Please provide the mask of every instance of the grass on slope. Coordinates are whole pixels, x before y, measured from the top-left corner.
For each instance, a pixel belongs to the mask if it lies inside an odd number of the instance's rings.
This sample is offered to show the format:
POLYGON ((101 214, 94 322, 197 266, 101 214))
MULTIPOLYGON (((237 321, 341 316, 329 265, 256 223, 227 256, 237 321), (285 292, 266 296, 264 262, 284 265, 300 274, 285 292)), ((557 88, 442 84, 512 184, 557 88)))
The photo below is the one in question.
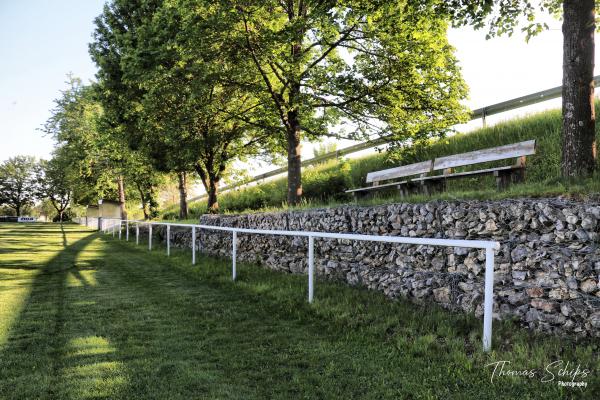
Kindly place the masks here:
POLYGON ((5 224, 0 225, 0 399, 256 399, 273 398, 468 399, 594 398, 600 389, 598 343, 590 341, 575 343, 570 340, 533 335, 510 324, 495 324, 493 353, 481 353, 481 321, 468 316, 449 313, 435 306, 418 306, 402 301, 389 302, 381 294, 318 280, 314 305, 306 304, 306 277, 281 274, 247 264, 239 264, 239 281, 230 281, 230 261, 202 257, 197 266, 190 266, 190 251, 176 250, 169 259, 161 247, 149 253, 143 245, 139 247, 71 225, 33 224, 27 225, 5 224), (592 370, 586 389, 564 388, 553 382, 541 383, 542 372, 547 364, 560 359, 592 370), (510 361, 511 370, 538 369, 535 378, 498 376, 490 383, 492 368, 487 364, 502 360, 510 361))
MULTIPOLYGON (((345 194, 344 190, 363 186, 368 172, 445 156, 483 149, 532 139, 536 139, 537 153, 527 158, 527 171, 526 184, 515 186, 507 192, 497 193, 493 177, 475 177, 449 181, 448 192, 434 198, 502 198, 520 196, 538 196, 600 192, 600 182, 598 178, 576 183, 565 182, 560 179, 561 139, 561 114, 558 109, 508 121, 489 127, 435 141, 428 145, 407 149, 391 158, 385 152, 357 159, 331 161, 324 164, 304 168, 303 179, 305 202, 304 207, 315 207, 349 202, 352 198, 345 194)), ((219 203, 223 212, 234 212, 285 208, 286 192, 286 177, 223 193, 219 197, 219 203)), ((205 200, 190 204, 190 216, 197 217, 206 211, 205 200)), ((455 169, 457 172, 510 164, 511 160, 455 169)), ((398 200, 398 194, 392 190, 386 192, 380 192, 378 196, 388 202, 398 200)), ((163 213, 164 219, 175 219, 178 213, 178 206, 172 206, 163 213)), ((427 200, 425 196, 412 196, 402 201, 417 202, 427 200)), ((597 127, 598 143, 600 143, 600 123, 597 127)))

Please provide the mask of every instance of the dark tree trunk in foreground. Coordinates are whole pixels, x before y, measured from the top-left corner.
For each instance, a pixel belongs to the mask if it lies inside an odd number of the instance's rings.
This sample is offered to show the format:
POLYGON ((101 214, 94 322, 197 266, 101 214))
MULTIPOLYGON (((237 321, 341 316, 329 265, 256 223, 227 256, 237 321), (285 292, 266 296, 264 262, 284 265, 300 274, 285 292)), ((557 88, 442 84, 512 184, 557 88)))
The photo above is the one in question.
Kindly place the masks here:
POLYGON ((187 196, 187 176, 186 172, 178 172, 179 187, 178 185, 179 191, 180 200, 179 217, 181 219, 187 219, 188 215, 187 196))
POLYGON ((127 215, 125 207, 125 203, 126 201, 125 197, 124 180, 122 175, 120 175, 117 180, 118 186, 119 205, 120 207, 121 219, 127 219, 127 215))
MULTIPOLYGON (((208 196, 207 203, 207 211, 210 213, 218 213, 219 209, 218 198, 218 187, 220 179, 220 175, 217 175, 206 170, 200 165, 196 165, 195 168, 196 171, 200 177, 208 196)), ((225 168, 222 164, 219 169, 220 172, 223 172, 225 168)), ((210 163, 209 166, 213 166, 210 163)))
POLYGON ((61 201, 59 202, 53 198, 51 196, 50 200, 52 205, 55 209, 56 210, 59 217, 59 222, 63 222, 64 220, 64 213, 68 207, 69 201, 68 199, 66 202, 61 201))
POLYGON ((563 4, 564 17, 563 28, 563 94, 562 106, 563 120, 562 143, 562 175, 566 178, 589 176, 594 171, 596 160, 594 92, 594 83, 593 78, 594 60, 595 5, 593 0, 566 0, 563 4))
POLYGON ((301 176, 302 176, 301 153, 301 147, 300 140, 301 130, 298 116, 296 111, 290 111, 288 114, 287 138, 288 168, 288 187, 287 200, 288 204, 293 206, 299 204, 303 194, 301 176))
POLYGON ((214 179, 209 179, 208 186, 208 198, 207 205, 209 213, 218 213, 219 209, 218 198, 217 199, 218 193, 218 182, 214 179))
POLYGON ((145 196, 144 191, 139 184, 135 184, 137 185, 138 192, 140 193, 140 199, 142 204, 142 208, 144 216, 144 220, 148 220, 149 218, 148 202, 145 196))

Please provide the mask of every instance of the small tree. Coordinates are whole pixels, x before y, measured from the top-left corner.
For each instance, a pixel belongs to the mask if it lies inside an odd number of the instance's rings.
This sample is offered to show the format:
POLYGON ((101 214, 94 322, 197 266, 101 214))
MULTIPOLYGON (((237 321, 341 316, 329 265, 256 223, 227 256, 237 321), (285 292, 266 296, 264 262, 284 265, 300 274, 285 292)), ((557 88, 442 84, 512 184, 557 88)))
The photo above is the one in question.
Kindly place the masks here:
POLYGON ((17 156, 9 159, 0 165, 0 203, 8 206, 15 210, 17 216, 21 216, 21 212, 25 206, 32 205, 39 191, 39 166, 34 157, 28 156, 17 156))
POLYGON ((41 161, 41 172, 39 190, 39 197, 48 199, 58 214, 58 221, 63 222, 65 210, 69 207, 72 197, 74 181, 76 176, 69 163, 67 157, 61 156, 62 149, 58 148, 53 157, 50 161, 41 161))

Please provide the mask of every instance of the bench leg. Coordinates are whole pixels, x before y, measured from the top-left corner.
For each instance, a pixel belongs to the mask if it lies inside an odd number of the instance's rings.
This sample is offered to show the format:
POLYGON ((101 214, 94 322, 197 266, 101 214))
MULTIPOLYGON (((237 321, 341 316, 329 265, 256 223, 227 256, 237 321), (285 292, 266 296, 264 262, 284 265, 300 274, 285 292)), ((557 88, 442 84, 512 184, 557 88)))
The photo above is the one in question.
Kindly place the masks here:
POLYGON ((358 192, 354 192, 352 193, 353 195, 354 201, 357 202, 360 200, 370 196, 371 194, 372 193, 358 192))
POLYGON ((513 177, 512 182, 515 183, 523 183, 525 180, 525 169, 524 167, 513 171, 513 177))
POLYGON ((407 183, 399 186, 399 190, 401 198, 404 198, 412 194, 420 192, 419 191, 419 186, 414 185, 414 184, 407 183))
POLYGON ((404 193, 408 196, 412 194, 418 194, 422 192, 423 188, 421 184, 416 184, 413 182, 409 182, 404 185, 402 185, 404 188, 404 193))
POLYGON ((513 174, 513 171, 496 171, 495 170, 494 175, 496 178, 497 191, 501 191, 505 190, 510 186, 513 174))
POLYGON ((441 180, 423 181, 422 182, 422 188, 423 188, 422 192, 426 195, 430 196, 436 193, 438 193, 442 192, 446 190, 446 180, 444 179, 439 179, 441 180))
POLYGON ((408 189, 406 185, 399 185, 398 188, 400 196, 400 198, 405 198, 408 194, 408 189))

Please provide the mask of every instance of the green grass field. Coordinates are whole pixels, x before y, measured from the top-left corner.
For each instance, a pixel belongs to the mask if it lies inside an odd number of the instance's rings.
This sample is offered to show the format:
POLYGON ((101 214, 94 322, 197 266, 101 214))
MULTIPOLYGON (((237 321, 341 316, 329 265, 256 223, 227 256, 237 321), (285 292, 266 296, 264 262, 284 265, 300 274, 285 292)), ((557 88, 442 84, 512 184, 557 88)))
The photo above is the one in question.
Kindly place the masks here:
POLYGON ((239 264, 239 280, 230 281, 230 261, 201 257, 197 266, 190 265, 190 251, 177 250, 168 258, 160 246, 153 251, 72 225, 42 224, 1 224, 0 229, 0 399, 355 399, 359 398, 382 399, 484 399, 597 398, 600 388, 599 343, 537 336, 508 323, 495 323, 493 353, 481 353, 481 321, 469 316, 451 313, 434 306, 387 300, 381 294, 317 280, 315 304, 306 303, 306 277, 278 273, 250 265, 239 264), (556 381, 541 383, 544 366, 559 359, 591 370, 585 390, 559 387, 556 381), (510 361, 513 370, 535 369, 540 371, 534 378, 498 376, 490 383, 493 368, 487 364, 503 360, 510 361))

